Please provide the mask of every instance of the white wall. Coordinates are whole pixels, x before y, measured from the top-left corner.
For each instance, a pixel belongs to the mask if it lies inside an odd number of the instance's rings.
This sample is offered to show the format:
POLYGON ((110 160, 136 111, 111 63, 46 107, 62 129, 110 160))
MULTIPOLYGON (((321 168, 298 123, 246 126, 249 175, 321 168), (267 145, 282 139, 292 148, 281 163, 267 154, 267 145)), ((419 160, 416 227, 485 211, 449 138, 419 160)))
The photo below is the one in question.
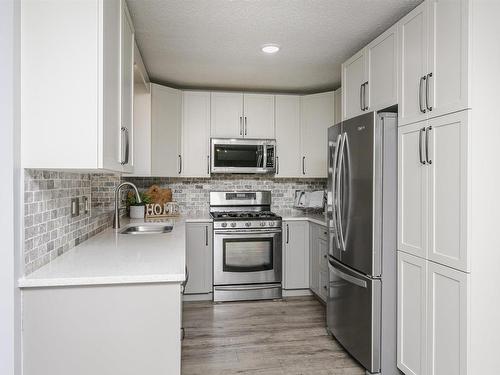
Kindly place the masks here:
POLYGON ((0 234, 1 238, 0 253, 0 374, 5 375, 20 374, 20 293, 16 286, 16 281, 18 277, 19 243, 16 236, 19 231, 19 216, 16 207, 20 208, 20 184, 18 164, 19 160, 19 125, 19 94, 19 0, 0 0, 0 71, 0 197, 2 197, 2 207, 0 211, 0 234))

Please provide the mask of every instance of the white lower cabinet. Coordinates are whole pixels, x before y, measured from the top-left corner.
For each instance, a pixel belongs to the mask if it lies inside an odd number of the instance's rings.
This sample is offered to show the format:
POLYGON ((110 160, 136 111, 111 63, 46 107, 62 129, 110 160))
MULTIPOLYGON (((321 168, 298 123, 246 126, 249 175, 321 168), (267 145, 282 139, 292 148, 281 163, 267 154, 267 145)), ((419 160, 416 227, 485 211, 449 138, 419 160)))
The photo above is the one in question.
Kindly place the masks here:
POLYGON ((426 305, 427 262, 423 259, 403 252, 398 252, 398 306, 397 319, 398 345, 397 356, 398 368, 402 370, 406 375, 422 375, 426 374, 426 305))
POLYGON ((467 350, 468 330, 468 288, 470 276, 464 272, 445 266, 402 252, 398 252, 398 367, 407 375, 467 375, 468 354, 467 350))
POLYGON ((326 302, 328 286, 328 265, 327 267, 328 256, 327 228, 318 224, 310 223, 309 265, 309 287, 313 293, 320 297, 324 301, 326 302))
POLYGON ((468 336, 468 294, 469 274, 441 265, 428 261, 427 324, 427 375, 466 375, 468 360, 467 346, 468 336))
POLYGON ((309 289, 309 223, 306 221, 283 221, 283 289, 309 289))
POLYGON ((189 277, 184 292, 186 294, 204 294, 211 293, 213 283, 212 278, 213 228, 211 222, 201 223, 197 222, 195 223, 186 223, 186 265, 189 277))

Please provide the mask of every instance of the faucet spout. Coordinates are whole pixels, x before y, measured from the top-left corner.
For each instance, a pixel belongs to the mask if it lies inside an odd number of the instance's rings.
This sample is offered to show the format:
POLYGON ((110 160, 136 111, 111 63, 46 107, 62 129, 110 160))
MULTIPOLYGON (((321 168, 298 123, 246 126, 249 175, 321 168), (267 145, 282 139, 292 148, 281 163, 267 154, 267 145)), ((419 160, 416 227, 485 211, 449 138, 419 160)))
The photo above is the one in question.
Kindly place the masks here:
POLYGON ((115 203, 114 209, 113 228, 118 230, 120 227, 119 204, 119 193, 122 187, 125 186, 129 186, 133 188, 135 192, 136 196, 136 199, 137 203, 142 203, 137 187, 133 183, 125 181, 125 182, 120 183, 115 189, 115 197, 114 195, 115 203))

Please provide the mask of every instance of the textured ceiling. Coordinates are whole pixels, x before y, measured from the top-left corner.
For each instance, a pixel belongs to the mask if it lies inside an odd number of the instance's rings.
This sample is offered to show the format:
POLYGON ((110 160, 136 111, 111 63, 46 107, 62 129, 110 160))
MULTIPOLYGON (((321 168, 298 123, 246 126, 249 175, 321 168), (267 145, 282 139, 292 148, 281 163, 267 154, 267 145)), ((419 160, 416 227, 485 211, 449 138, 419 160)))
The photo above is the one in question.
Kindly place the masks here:
POLYGON ((310 92, 340 87, 340 64, 421 2, 421 0, 127 0, 136 31, 137 42, 152 81, 187 88, 211 88, 244 89, 260 91, 310 92), (277 43, 283 48, 276 55, 266 55, 259 49, 265 43, 277 43))

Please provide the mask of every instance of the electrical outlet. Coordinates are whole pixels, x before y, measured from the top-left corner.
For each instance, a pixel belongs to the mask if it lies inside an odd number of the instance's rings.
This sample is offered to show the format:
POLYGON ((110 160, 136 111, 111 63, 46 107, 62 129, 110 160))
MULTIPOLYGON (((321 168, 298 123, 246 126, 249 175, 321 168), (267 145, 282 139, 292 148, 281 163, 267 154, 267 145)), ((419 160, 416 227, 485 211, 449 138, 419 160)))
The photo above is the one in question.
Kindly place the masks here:
POLYGON ((89 201, 87 196, 83 196, 83 214, 88 214, 89 212, 89 201))
POLYGON ((71 217, 74 217, 79 216, 79 198, 77 197, 71 199, 71 217))

